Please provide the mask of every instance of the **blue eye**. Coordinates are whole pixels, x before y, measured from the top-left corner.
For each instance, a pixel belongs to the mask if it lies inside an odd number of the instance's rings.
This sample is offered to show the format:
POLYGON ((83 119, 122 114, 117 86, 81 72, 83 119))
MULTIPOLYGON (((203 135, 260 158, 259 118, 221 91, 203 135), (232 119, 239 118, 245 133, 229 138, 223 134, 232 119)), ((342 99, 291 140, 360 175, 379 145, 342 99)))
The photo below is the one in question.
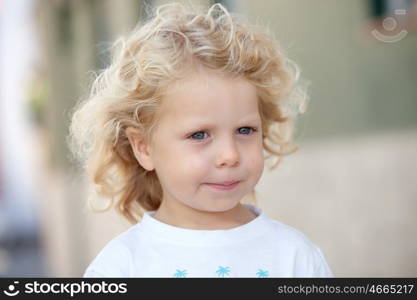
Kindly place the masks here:
MULTIPOLYGON (((242 127, 238 129, 239 133, 243 134, 244 135, 250 135, 252 130, 253 133, 257 131, 257 128, 253 127, 242 127), (246 129, 242 131, 241 129, 246 129)), ((199 131, 194 133, 188 138, 191 138, 193 140, 203 140, 204 138, 204 134, 206 134, 206 132, 204 131, 199 131)))
POLYGON ((243 131, 245 132, 249 132, 247 133, 243 133, 244 134, 249 135, 251 130, 254 131, 256 131, 255 128, 251 127, 241 127, 240 126, 239 131, 241 134, 242 132, 240 129, 247 129, 243 131))
MULTIPOLYGON (((191 135, 190 137, 193 139, 193 137, 199 136, 200 138, 203 134, 203 137, 205 132, 204 131, 200 131, 198 132, 197 132, 191 135)), ((198 137, 197 140, 200 140, 198 137)))

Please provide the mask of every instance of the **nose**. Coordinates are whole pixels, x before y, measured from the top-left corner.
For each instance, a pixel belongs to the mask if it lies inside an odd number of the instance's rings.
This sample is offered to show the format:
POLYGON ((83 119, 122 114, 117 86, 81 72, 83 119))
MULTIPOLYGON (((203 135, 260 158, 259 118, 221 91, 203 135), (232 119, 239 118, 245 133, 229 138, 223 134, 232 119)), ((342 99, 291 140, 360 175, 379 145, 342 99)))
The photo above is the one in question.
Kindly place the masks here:
POLYGON ((232 137, 232 139, 227 139, 225 142, 219 143, 218 148, 218 154, 216 164, 217 167, 232 167, 238 165, 240 161, 240 157, 238 148, 235 142, 232 137))

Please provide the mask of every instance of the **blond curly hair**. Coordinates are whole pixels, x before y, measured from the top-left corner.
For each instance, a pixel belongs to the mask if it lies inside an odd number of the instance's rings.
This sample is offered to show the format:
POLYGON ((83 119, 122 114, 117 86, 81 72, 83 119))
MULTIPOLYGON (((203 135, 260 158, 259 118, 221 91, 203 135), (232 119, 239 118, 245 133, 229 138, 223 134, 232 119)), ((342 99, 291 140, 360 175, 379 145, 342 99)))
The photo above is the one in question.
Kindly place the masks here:
POLYGON ((282 157, 299 149, 293 143, 294 121, 297 114, 305 111, 307 100, 306 89, 300 86, 298 66, 287 57, 268 28, 249 23, 244 16, 230 12, 218 2, 208 9, 201 6, 170 3, 152 9, 150 17, 137 25, 128 35, 121 37, 113 44, 111 64, 94 78, 89 96, 74 107, 68 140, 71 151, 86 173, 94 187, 87 203, 97 196, 110 200, 109 205, 100 211, 108 210, 116 202, 116 210, 133 224, 138 222, 143 215, 143 210, 157 210, 161 203, 162 189, 155 171, 145 170, 136 159, 126 133, 126 128, 133 126, 147 141, 151 141, 153 130, 158 121, 157 115, 164 92, 174 82, 187 76, 190 70, 198 65, 227 76, 243 78, 255 86, 258 93, 258 105, 261 118, 265 159, 276 158, 270 169, 276 168, 282 157))

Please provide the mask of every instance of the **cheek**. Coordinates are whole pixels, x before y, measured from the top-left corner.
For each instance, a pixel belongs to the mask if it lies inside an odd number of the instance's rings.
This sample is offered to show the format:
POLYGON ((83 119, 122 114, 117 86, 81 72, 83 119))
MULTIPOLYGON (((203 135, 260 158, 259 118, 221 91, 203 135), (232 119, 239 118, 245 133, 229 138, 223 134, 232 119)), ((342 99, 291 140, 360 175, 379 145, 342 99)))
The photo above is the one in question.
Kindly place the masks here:
POLYGON ((201 152, 195 152, 182 148, 177 149, 173 149, 168 155, 170 156, 165 161, 167 164, 169 160, 169 163, 171 172, 174 176, 178 177, 177 180, 190 180, 190 176, 195 177, 196 181, 200 175, 203 176, 207 170, 209 165, 208 160, 201 152))
POLYGON ((250 161, 250 167, 253 169, 258 169, 263 168, 264 162, 262 154, 259 154, 251 156, 250 161))
POLYGON ((255 176, 262 174, 264 167, 264 159, 262 150, 257 147, 256 147, 248 159, 248 164, 247 166, 249 171, 255 176))
POLYGON ((209 160, 204 157, 203 155, 199 155, 188 153, 182 162, 183 166, 182 168, 184 175, 188 174, 194 178, 192 179, 199 181, 206 176, 209 169, 209 160))

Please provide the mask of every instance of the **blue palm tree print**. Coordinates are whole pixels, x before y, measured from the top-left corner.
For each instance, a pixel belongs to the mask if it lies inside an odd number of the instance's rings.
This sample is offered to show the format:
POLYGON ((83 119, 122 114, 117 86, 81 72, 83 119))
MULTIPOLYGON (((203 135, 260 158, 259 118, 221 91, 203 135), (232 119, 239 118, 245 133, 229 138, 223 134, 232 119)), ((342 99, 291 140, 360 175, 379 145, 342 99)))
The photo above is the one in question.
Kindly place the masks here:
POLYGON ((268 271, 266 270, 258 269, 258 272, 255 274, 260 278, 268 277, 269 275, 268 271))
POLYGON ((187 273, 186 274, 186 270, 180 270, 176 269, 176 274, 175 272, 174 277, 178 278, 182 278, 186 277, 187 273))
POLYGON ((219 277, 226 277, 224 276, 229 275, 230 269, 229 271, 229 267, 225 267, 219 266, 218 270, 215 272, 217 273, 219 277))

